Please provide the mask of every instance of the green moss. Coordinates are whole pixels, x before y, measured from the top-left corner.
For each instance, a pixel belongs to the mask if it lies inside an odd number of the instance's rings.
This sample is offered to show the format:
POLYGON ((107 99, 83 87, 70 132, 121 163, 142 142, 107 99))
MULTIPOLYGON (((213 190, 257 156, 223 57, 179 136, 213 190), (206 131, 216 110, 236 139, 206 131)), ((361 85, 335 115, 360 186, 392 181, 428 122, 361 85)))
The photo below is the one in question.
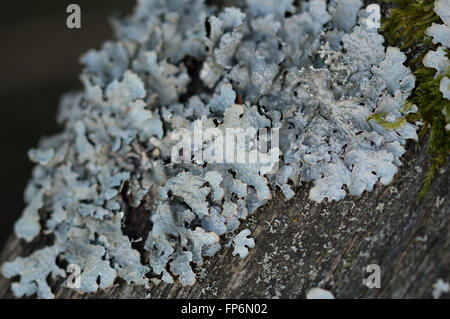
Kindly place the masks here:
POLYGON ((434 0, 383 0, 387 3, 395 3, 397 7, 391 10, 388 17, 385 19, 380 31, 384 35, 387 45, 394 46, 399 46, 402 51, 406 51, 412 49, 419 49, 420 53, 410 62, 411 66, 420 63, 428 50, 420 50, 420 48, 432 47, 431 38, 425 35, 425 31, 431 24, 440 22, 440 17, 434 11, 434 0))
MULTIPOLYGON (((450 121, 450 101, 444 98, 438 87, 443 76, 435 78, 436 70, 424 67, 422 61, 425 54, 430 50, 436 48, 429 37, 425 35, 425 30, 433 23, 442 23, 441 19, 434 11, 434 0, 385 0, 385 2, 395 2, 396 8, 391 10, 388 16, 383 23, 381 30, 385 38, 387 45, 398 46, 403 50, 410 53, 407 63, 415 72, 416 80, 416 87, 404 109, 410 108, 414 104, 418 106, 419 110, 417 114, 408 115, 407 119, 412 122, 419 120, 425 122, 418 135, 421 139, 430 131, 430 142, 428 151, 431 156, 431 165, 419 195, 419 199, 425 195, 432 183, 434 177, 441 167, 447 162, 450 149, 450 133, 444 128, 450 121), (443 110, 447 110, 445 116, 443 110)), ((450 76, 450 69, 446 75, 450 76)))
MULTIPOLYGON (((450 123, 447 111, 447 117, 443 113, 443 109, 450 110, 450 100, 445 99, 439 89, 440 83, 443 76, 434 79, 435 71, 429 68, 421 68, 415 72, 417 77, 421 84, 416 89, 412 99, 419 107, 420 111, 419 115, 425 124, 422 128, 418 135, 422 137, 430 130, 430 142, 428 151, 432 157, 432 163, 425 180, 424 185, 418 197, 422 198, 426 193, 431 185, 433 179, 440 167, 446 163, 450 149, 450 134, 445 128, 446 124, 450 123)), ((450 70, 446 75, 450 77, 450 70)))
POLYGON ((384 118, 387 114, 388 113, 375 113, 377 114, 370 115, 367 119, 368 122, 372 119, 376 120, 376 121, 386 129, 392 130, 395 129, 399 128, 405 124, 406 123, 406 119, 404 118, 400 118, 393 122, 386 121, 384 118))

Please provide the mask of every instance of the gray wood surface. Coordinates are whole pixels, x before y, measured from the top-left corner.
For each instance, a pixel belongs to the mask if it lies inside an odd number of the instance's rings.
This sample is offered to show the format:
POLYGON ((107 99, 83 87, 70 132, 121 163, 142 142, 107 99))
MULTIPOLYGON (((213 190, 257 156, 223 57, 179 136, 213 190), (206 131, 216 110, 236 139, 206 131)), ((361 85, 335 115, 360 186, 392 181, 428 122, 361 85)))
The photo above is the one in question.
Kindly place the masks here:
MULTIPOLYGON (((149 291, 140 286, 128 285, 118 280, 114 287, 92 294, 81 294, 63 287, 63 280, 51 283, 57 298, 274 298, 304 298, 308 289, 318 286, 329 290, 338 298, 431 298, 432 286, 439 278, 450 280, 450 197, 450 165, 448 161, 436 177, 427 195, 418 202, 417 197, 429 166, 429 157, 426 150, 428 140, 427 136, 420 143, 410 142, 401 167, 392 184, 387 186, 377 185, 373 191, 364 193, 361 197, 348 197, 339 202, 316 204, 307 199, 310 185, 306 184, 298 188, 294 199, 286 201, 280 192, 273 192, 273 200, 256 211, 240 228, 250 228, 257 245, 244 260, 232 256, 232 248, 222 248, 213 258, 208 258, 202 268, 196 270, 199 278, 193 287, 183 287, 179 284, 152 283, 149 291), (370 264, 378 264, 381 268, 381 288, 370 289, 363 285, 363 279, 369 275, 365 268, 370 264)), ((50 238, 42 236, 32 243, 27 244, 11 235, 0 254, 0 264, 17 256, 24 256, 49 243, 50 238)), ((0 276, 0 298, 12 298, 10 287, 11 281, 0 276)))

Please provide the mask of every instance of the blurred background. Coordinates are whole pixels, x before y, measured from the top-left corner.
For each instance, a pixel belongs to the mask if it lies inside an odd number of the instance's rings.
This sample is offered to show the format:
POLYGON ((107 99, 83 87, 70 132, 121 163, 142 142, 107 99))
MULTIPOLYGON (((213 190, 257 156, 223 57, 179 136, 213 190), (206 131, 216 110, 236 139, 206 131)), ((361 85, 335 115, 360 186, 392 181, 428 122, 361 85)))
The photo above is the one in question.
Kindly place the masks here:
POLYGON ((59 98, 65 92, 82 88, 78 78, 82 68, 79 62, 79 56, 90 48, 98 49, 105 40, 112 38, 112 32, 107 18, 115 13, 130 13, 135 4, 135 0, 53 0, 29 1, 3 1, 0 13, 0 38, 2 42, 0 53, 0 110, 2 146, 0 153, 0 192, 1 196, 0 217, 0 247, 12 231, 14 221, 19 217, 24 206, 23 193, 33 166, 27 156, 28 149, 36 146, 41 136, 54 134, 60 130, 56 124, 55 119, 59 98), (66 22, 68 15, 65 10, 70 3, 77 3, 81 8, 81 29, 67 29, 66 22))

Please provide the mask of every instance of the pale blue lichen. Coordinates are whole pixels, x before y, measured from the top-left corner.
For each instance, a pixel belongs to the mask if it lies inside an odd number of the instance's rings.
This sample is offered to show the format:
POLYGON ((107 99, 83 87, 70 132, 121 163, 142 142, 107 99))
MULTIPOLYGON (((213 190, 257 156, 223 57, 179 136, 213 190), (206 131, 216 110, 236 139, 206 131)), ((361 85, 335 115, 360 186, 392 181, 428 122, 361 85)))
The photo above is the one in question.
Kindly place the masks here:
MULTIPOLYGON (((192 264, 202 266, 204 257, 213 256, 221 247, 222 235, 235 232, 246 217, 272 198, 271 189, 280 188, 287 198, 291 198, 302 181, 313 182, 309 197, 317 202, 343 199, 347 194, 358 195, 371 190, 377 182, 389 184, 397 171, 406 141, 417 138, 415 126, 403 121, 405 115, 414 110, 402 108, 414 85, 414 77, 404 65, 405 55, 395 48, 383 48, 383 39, 367 21, 370 12, 364 9, 360 0, 336 1, 315 0, 305 1, 297 9, 291 0, 247 0, 245 9, 229 8, 219 11, 204 5, 202 0, 141 0, 131 16, 112 20, 118 40, 106 42, 99 51, 91 50, 80 59, 86 65, 81 77, 84 91, 65 95, 61 101, 58 122, 64 125, 64 130, 56 136, 42 141, 38 149, 30 151, 30 159, 37 164, 25 194, 26 209, 14 228, 18 237, 31 241, 44 231, 55 236, 55 244, 4 264, 2 271, 6 277, 21 276, 20 281, 12 285, 15 296, 30 295, 37 292, 39 297, 53 297, 46 281, 48 274, 64 276, 65 272, 56 265, 57 256, 81 268, 81 292, 91 292, 111 286, 116 277, 146 286, 150 277, 159 276, 164 282, 173 283, 175 275, 184 286, 196 283, 192 264), (131 206, 149 212, 151 227, 143 236, 145 254, 150 255, 145 263, 124 231, 131 206), (258 162, 217 162, 217 151, 223 144, 220 138, 229 128, 246 130, 246 137, 235 153, 244 158, 258 157, 258 162), (199 125, 211 133, 200 143, 177 139, 178 130, 195 135, 199 125), (270 137, 259 132, 264 129, 279 129, 279 143, 272 143, 264 151, 255 146, 270 137), (193 146, 193 155, 181 151, 193 146), (202 89, 190 92, 190 84, 202 89), (198 66, 189 65, 189 60, 197 60, 198 66)), ((233 254, 244 258, 255 244, 246 228, 235 237, 233 254)))
POLYGON ((448 48, 450 47, 450 0, 436 0, 434 4, 434 10, 440 17, 444 23, 442 24, 432 23, 431 27, 426 30, 426 35, 433 37, 433 43, 437 44, 439 43, 448 48))
POLYGON ((20 281, 12 283, 12 291, 16 297, 30 296, 36 293, 39 298, 53 298, 54 296, 47 282, 47 278, 50 274, 54 279, 58 276, 65 277, 66 275, 65 271, 60 268, 56 265, 56 257, 65 249, 59 245, 54 245, 36 251, 27 257, 18 257, 14 261, 3 264, 2 273, 5 277, 9 278, 20 275, 20 281))
POLYGON ((423 60, 423 64, 427 67, 436 69, 437 71, 435 75, 435 79, 441 75, 445 75, 448 71, 450 66, 450 60, 447 58, 446 53, 443 47, 441 46, 440 45, 436 51, 432 50, 429 51, 425 56, 423 60))
MULTIPOLYGON (((447 53, 442 46, 438 47, 437 51, 430 51, 424 58, 423 62, 425 66, 433 68, 437 70, 435 77, 448 74, 450 71, 450 61, 447 55, 448 50, 450 47, 450 0, 437 0, 435 3, 434 11, 438 14, 444 23, 445 24, 438 24, 434 23, 426 30, 426 34, 433 37, 433 43, 440 43, 446 48, 447 53)), ((440 89, 445 99, 450 99, 450 81, 446 75, 441 80, 440 85, 440 89)))
POLYGON ((440 86, 440 90, 445 98, 449 100, 450 100, 450 81, 448 77, 444 77, 441 79, 440 86))
POLYGON ((233 256, 238 255, 241 257, 239 258, 246 258, 249 253, 249 248, 253 248, 255 247, 255 243, 253 238, 248 238, 248 237, 251 233, 252 232, 248 229, 243 229, 238 235, 237 234, 233 240, 234 245, 234 249, 232 253, 233 256))

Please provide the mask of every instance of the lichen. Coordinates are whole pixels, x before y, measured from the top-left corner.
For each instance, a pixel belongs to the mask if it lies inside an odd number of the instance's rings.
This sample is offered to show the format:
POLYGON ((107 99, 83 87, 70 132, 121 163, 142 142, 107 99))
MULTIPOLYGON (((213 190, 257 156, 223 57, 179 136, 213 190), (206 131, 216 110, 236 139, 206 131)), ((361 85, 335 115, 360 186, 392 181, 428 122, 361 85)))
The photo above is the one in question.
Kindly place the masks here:
MULTIPOLYGON (((54 245, 4 264, 3 273, 6 277, 22 276, 12 290, 17 297, 37 293, 42 298, 53 297, 45 279, 49 273, 62 276, 65 272, 56 265, 56 257, 80 266, 81 292, 90 292, 109 287, 117 276, 129 283, 149 285, 148 279, 158 277, 168 284, 178 279, 182 285, 193 285, 196 281, 193 265, 202 266, 204 257, 213 256, 222 246, 223 234, 236 234, 242 221, 272 198, 271 189, 279 188, 291 199, 304 181, 314 183, 309 196, 315 202, 340 200, 349 194, 358 196, 373 189, 376 183, 390 184, 399 168, 407 140, 417 138, 415 125, 404 120, 416 110, 413 106, 404 107, 415 85, 415 77, 404 63, 407 57, 396 47, 383 47, 383 37, 377 32, 378 18, 370 16, 374 11, 363 8, 360 0, 334 1, 312 0, 295 7, 292 0, 248 0, 243 10, 236 8, 215 9, 198 0, 141 0, 131 16, 112 20, 117 39, 105 43, 101 49, 88 51, 81 60, 85 66, 81 78, 85 90, 62 97, 58 120, 65 128, 60 134, 42 140, 38 148, 29 154, 36 165, 25 194, 26 209, 14 228, 17 236, 31 242, 43 232, 55 235, 54 245), (135 211, 148 212, 148 227, 140 231, 142 245, 136 245, 125 233, 135 211), (28 263, 37 264, 37 273, 29 273, 28 263), (238 134, 227 137, 230 129, 238 134)), ((246 229, 239 232, 227 245, 234 244, 233 254, 244 258, 255 243, 246 229)))
POLYGON ((398 6, 392 10, 383 24, 381 31, 390 45, 401 43, 401 48, 415 53, 406 64, 417 70, 413 73, 416 77, 416 87, 408 101, 408 105, 417 105, 419 112, 407 116, 408 121, 413 122, 421 121, 423 125, 418 136, 423 137, 430 131, 430 140, 427 152, 431 155, 431 164, 421 190, 418 196, 419 200, 426 195, 435 175, 448 160, 448 155, 450 151, 450 119, 448 115, 450 108, 450 100, 444 96, 441 87, 446 81, 450 72, 448 58, 448 38, 450 33, 448 29, 448 12, 450 5, 449 0, 416 0, 412 1, 406 0, 393 0, 398 6))

